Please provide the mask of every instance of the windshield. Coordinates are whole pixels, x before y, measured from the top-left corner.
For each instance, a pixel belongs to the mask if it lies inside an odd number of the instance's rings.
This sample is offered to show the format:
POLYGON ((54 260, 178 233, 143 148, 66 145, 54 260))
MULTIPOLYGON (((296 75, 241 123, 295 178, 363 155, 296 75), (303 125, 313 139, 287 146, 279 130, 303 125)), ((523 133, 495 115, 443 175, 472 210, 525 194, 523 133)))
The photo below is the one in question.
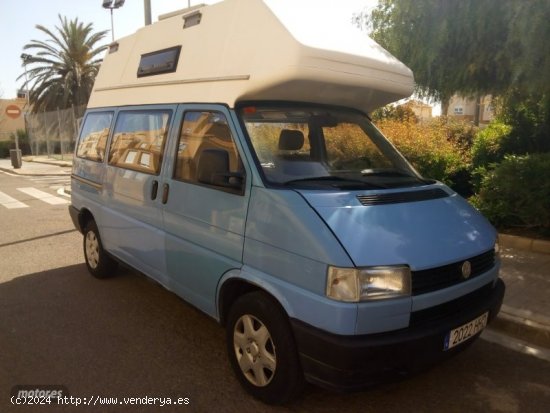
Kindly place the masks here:
POLYGON ((304 107, 270 107, 248 106, 240 109, 240 115, 245 125, 253 147, 267 181, 272 184, 316 189, 329 186, 348 189, 389 188, 427 184, 396 149, 391 145, 366 116, 350 110, 304 107))

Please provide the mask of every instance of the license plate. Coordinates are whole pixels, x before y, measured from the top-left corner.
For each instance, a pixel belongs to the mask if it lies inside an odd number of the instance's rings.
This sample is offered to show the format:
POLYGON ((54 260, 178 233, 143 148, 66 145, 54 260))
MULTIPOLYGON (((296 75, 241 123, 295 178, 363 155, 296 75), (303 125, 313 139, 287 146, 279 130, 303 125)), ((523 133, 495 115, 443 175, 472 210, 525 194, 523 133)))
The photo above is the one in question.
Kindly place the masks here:
POLYGON ((488 318, 488 312, 484 313, 484 314, 469 322, 450 331, 445 338, 444 345, 444 350, 448 350, 466 341, 484 329, 487 324, 488 318))

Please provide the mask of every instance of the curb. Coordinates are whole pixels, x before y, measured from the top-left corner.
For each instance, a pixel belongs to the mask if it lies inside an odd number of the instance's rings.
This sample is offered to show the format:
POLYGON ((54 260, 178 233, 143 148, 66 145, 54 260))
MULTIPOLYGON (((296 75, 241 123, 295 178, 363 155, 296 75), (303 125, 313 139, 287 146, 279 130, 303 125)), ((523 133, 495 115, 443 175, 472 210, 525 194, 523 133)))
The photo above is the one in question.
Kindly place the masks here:
POLYGON ((488 327, 481 334, 480 338, 484 340, 521 353, 528 355, 550 362, 550 350, 532 344, 523 340, 508 336, 492 328, 488 327))
MULTIPOLYGON (((72 167, 72 162, 66 161, 62 161, 38 158, 31 156, 26 156, 22 158, 22 167, 26 163, 30 163, 47 165, 59 167, 72 167)), ((69 176, 72 174, 69 172, 56 173, 48 172, 22 172, 21 168, 15 169, 12 167, 8 168, 0 166, 0 170, 14 175, 21 176, 69 176)))
POLYGON ((57 160, 51 159, 53 160, 47 159, 30 157, 26 157, 22 159, 22 160, 26 162, 30 162, 43 164, 54 165, 62 167, 72 167, 72 161, 57 160))
POLYGON ((520 322, 531 326, 537 328, 542 328, 549 332, 550 332, 550 317, 527 310, 516 309, 507 305, 503 304, 501 308, 501 313, 514 318, 516 322, 520 322))
POLYGON ((492 343, 550 362, 550 318, 527 310, 516 309, 503 304, 499 313, 495 319, 487 327, 482 333, 481 338, 492 343))
POLYGON ((499 239, 502 247, 510 247, 532 252, 534 252, 546 254, 550 254, 550 241, 546 240, 529 238, 518 236, 499 233, 499 239))
POLYGON ((539 314, 532 313, 531 311, 519 310, 503 305, 500 312, 497 317, 488 327, 489 330, 495 331, 513 339, 522 341, 536 347, 545 349, 550 353, 550 319, 539 314))
POLYGON ((0 167, 0 171, 3 171, 11 174, 17 176, 69 176, 72 174, 68 173, 25 173, 17 172, 19 171, 13 169, 0 167))

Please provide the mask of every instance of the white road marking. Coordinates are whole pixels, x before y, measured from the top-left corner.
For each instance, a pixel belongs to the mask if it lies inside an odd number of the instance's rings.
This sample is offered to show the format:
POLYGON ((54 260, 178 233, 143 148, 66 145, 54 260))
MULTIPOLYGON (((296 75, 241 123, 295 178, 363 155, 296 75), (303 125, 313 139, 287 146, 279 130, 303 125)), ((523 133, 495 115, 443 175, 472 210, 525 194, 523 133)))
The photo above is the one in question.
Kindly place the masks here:
POLYGON ((42 201, 52 205, 57 205, 68 204, 69 201, 55 196, 48 193, 31 187, 25 188, 16 188, 17 190, 42 201))
POLYGON ((24 208, 28 207, 29 206, 17 200, 2 192, 0 192, 0 205, 1 205, 9 209, 24 208))
POLYGON ((68 195, 65 191, 64 188, 65 187, 60 187, 62 188, 57 189, 57 191, 56 191, 58 195, 66 197, 71 198, 70 192, 68 195))

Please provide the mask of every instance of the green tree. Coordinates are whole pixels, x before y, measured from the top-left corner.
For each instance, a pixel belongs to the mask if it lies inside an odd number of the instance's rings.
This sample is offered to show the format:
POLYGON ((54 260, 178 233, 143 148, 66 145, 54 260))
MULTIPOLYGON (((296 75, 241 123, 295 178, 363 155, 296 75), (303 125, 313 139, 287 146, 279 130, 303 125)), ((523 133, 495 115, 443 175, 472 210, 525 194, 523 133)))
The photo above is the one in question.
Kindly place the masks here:
POLYGON ((498 118, 504 123, 512 126, 510 133, 506 136, 502 143, 502 152, 507 153, 522 154, 542 152, 550 152, 550 91, 545 94, 537 93, 532 93, 526 94, 516 90, 511 90, 502 97, 502 102, 500 111, 498 118))
MULTIPOLYGON (((87 104, 101 60, 98 56, 106 50, 107 45, 97 46, 106 35, 107 31, 93 33, 93 25, 79 22, 78 17, 71 21, 59 14, 60 26, 56 26, 53 31, 41 25, 35 27, 47 36, 45 41, 33 40, 24 46, 24 49, 32 51, 33 55, 28 62, 30 66, 28 72, 29 82, 31 86, 30 99, 33 105, 33 112, 66 108, 75 105, 87 104)), ((23 73, 19 78, 25 77, 23 73)))
POLYGON ((473 96, 487 94, 502 95, 514 90, 524 93, 548 94, 550 90, 550 4, 547 0, 415 0, 380 0, 378 6, 369 14, 365 13, 356 17, 357 23, 368 28, 373 38, 413 70, 420 94, 445 101, 456 93, 473 96))

